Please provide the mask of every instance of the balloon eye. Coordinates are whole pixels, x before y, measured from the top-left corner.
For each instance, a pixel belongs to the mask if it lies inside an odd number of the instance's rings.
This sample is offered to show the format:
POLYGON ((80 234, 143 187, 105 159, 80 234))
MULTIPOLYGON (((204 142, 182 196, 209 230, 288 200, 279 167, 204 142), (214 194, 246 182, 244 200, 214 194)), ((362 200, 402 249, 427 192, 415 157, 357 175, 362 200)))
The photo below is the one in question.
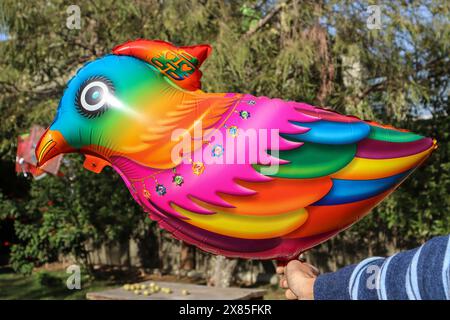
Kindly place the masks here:
POLYGON ((84 82, 80 88, 77 94, 76 105, 79 112, 83 115, 87 117, 92 118, 98 116, 106 110, 108 106, 108 97, 114 93, 114 89, 111 82, 104 77, 92 77, 84 82))

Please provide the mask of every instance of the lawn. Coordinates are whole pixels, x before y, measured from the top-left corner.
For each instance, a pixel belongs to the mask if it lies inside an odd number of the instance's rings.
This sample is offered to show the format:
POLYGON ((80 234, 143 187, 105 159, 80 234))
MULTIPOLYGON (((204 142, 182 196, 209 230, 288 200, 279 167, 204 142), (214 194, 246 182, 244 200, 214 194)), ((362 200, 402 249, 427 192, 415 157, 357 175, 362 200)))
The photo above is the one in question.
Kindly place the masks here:
MULTIPOLYGON (((155 280, 185 282, 191 283, 190 279, 179 278, 172 276, 144 276, 129 272, 120 272, 102 271, 97 273, 95 278, 84 273, 81 278, 81 290, 71 290, 67 288, 66 281, 70 274, 67 274, 64 269, 52 270, 44 270, 36 271, 31 274, 26 276, 16 273, 10 267, 0 267, 0 300, 6 299, 11 300, 21 299, 46 300, 80 300, 85 299, 87 292, 98 291, 123 285, 125 283, 134 283, 150 279, 155 280)), ((284 291, 277 286, 268 285, 264 285, 259 287, 267 289, 267 293, 264 298, 270 300, 284 299, 284 291)))
POLYGON ((0 299, 72 299, 85 299, 86 293, 90 291, 95 291, 118 285, 115 281, 107 280, 95 280, 91 279, 87 276, 81 277, 81 290, 69 290, 66 286, 66 280, 69 275, 64 270, 52 271, 39 271, 27 276, 15 273, 11 269, 3 266, 0 270, 0 299))

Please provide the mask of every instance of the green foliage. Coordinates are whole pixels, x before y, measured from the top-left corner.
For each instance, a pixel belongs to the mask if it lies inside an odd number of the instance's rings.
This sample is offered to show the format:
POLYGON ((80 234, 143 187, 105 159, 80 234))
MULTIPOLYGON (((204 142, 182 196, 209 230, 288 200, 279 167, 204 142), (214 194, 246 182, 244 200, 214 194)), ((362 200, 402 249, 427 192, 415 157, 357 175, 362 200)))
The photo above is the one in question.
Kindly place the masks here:
POLYGON ((134 38, 163 39, 182 46, 209 42, 215 50, 203 67, 203 90, 214 92, 242 92, 307 102, 331 107, 338 111, 357 115, 408 129, 437 139, 440 146, 429 161, 409 178, 405 184, 368 217, 319 249, 336 252, 382 252, 385 247, 405 248, 435 235, 449 232, 449 133, 448 110, 450 29, 449 24, 450 3, 443 0, 410 2, 392 1, 382 6, 382 29, 370 31, 366 25, 366 3, 349 1, 200 1, 131 1, 127 0, 81 1, 81 30, 66 29, 66 8, 73 3, 63 0, 41 1, 0 0, 0 11, 10 39, 0 43, 0 110, 2 117, 0 124, 0 191, 0 219, 13 219, 19 240, 12 248, 11 261, 16 271, 29 272, 33 266, 57 259, 59 254, 71 254, 87 264, 87 244, 99 245, 105 242, 135 236, 145 215, 133 202, 119 177, 109 170, 99 175, 83 171, 80 157, 69 157, 70 162, 63 165, 65 177, 49 177, 35 182, 12 175, 17 135, 27 131, 32 124, 48 125, 53 117, 66 83, 84 63, 110 52, 115 45, 134 38), (418 116, 429 114, 429 120, 417 121, 418 116), (264 23, 259 24, 271 11, 274 15, 264 23))
POLYGON ((100 175, 96 175, 83 169, 80 157, 70 157, 66 163, 64 177, 49 177, 32 182, 28 197, 18 204, 19 209, 15 222, 16 235, 21 241, 12 248, 11 263, 16 270, 26 273, 30 271, 33 265, 54 261, 61 254, 74 256, 89 267, 90 263, 88 253, 90 248, 98 248, 101 244, 115 241, 126 240, 132 237, 137 237, 145 217, 141 209, 132 201, 126 188, 118 175, 107 169, 100 175))

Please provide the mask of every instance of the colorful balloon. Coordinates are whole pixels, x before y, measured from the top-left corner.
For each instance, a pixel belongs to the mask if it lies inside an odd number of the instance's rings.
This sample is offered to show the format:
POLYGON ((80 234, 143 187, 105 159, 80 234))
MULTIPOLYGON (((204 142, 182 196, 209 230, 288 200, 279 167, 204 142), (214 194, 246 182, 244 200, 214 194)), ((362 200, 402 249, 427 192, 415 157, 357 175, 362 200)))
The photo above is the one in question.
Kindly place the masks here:
POLYGON ((211 52, 209 45, 180 47, 161 41, 137 40, 115 47, 112 54, 86 64, 68 84, 60 103, 55 119, 41 139, 35 151, 40 166, 60 153, 80 152, 86 155, 85 167, 99 173, 105 165, 110 165, 120 174, 135 200, 164 228, 180 239, 213 253, 233 257, 264 259, 290 259, 331 237, 359 220, 387 196, 432 153, 436 146, 436 141, 416 134, 300 103, 237 93, 206 93, 200 90, 200 66, 211 52))

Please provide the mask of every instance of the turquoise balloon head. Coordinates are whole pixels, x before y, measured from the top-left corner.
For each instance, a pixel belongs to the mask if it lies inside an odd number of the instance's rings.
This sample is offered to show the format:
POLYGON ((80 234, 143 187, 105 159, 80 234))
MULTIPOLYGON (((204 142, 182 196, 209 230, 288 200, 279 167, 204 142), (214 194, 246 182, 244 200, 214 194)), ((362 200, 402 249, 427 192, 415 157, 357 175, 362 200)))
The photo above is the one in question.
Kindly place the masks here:
POLYGON ((163 87, 169 85, 162 74, 145 61, 129 56, 108 55, 84 65, 68 83, 61 100, 54 120, 47 132, 51 136, 47 142, 52 141, 56 144, 44 159, 44 154, 38 155, 39 163, 49 159, 49 156, 56 153, 91 150, 88 152, 105 158, 104 150, 114 150, 116 146, 122 143, 123 134, 128 130, 136 130, 136 119, 143 108, 151 107, 153 100, 157 98, 158 92, 163 87))

